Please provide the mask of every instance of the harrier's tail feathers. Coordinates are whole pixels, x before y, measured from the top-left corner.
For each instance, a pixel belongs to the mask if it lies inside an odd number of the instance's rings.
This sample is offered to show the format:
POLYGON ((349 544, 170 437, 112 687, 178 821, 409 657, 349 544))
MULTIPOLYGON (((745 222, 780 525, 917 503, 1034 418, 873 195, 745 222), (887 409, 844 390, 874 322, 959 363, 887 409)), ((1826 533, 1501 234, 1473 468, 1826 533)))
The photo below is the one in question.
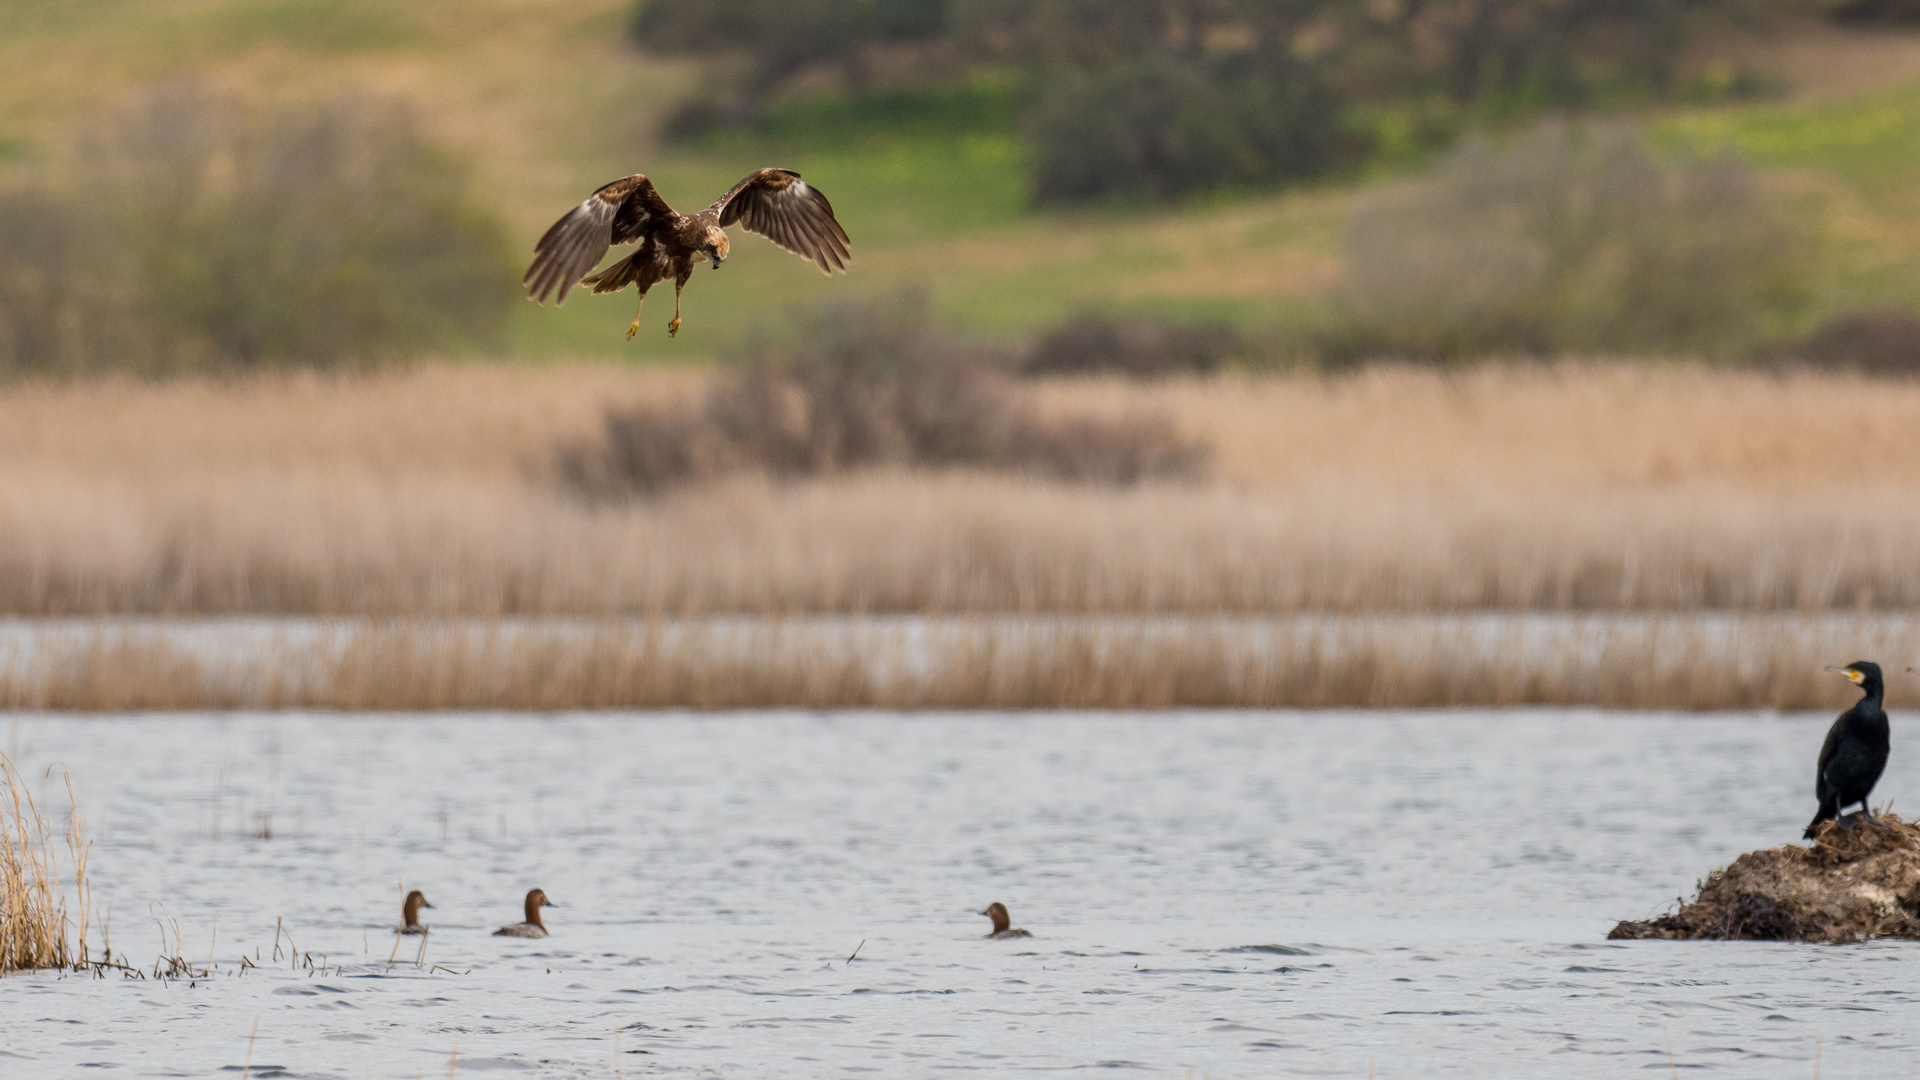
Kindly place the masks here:
POLYGON ((641 252, 635 252, 630 256, 620 260, 598 273, 592 273, 580 280, 580 288, 590 288, 595 292, 618 292, 631 284, 638 284, 642 293, 660 280, 658 275, 647 273, 651 267, 639 259, 641 252))
POLYGON ((628 257, 614 263, 597 273, 589 275, 579 282, 580 287, 588 287, 596 294, 617 292, 636 282, 641 276, 641 270, 635 257, 628 257))

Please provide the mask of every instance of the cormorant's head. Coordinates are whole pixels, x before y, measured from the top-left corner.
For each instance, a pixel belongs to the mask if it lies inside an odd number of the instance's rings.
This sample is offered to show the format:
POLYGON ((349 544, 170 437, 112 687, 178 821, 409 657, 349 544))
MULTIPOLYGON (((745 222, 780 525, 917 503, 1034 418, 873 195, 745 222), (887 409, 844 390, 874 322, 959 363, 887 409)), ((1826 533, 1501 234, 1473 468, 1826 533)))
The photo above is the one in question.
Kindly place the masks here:
POLYGON ((1866 686, 1870 684, 1880 684, 1882 677, 1881 669, 1876 663, 1860 660, 1839 668, 1828 668, 1841 673, 1856 685, 1866 686))
POLYGON ((721 263, 729 256, 729 240, 725 230, 717 226, 708 226, 706 240, 701 249, 702 254, 706 256, 714 269, 718 269, 721 263))

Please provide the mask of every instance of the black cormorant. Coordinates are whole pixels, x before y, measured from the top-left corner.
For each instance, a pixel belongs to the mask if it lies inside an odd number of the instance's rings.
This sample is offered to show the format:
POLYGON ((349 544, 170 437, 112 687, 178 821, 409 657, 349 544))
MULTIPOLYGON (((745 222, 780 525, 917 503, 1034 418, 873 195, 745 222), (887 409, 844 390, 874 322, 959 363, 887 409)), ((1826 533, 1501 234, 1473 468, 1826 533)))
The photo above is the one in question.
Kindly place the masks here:
POLYGON ((1834 721, 1819 752, 1816 779, 1816 792, 1820 810, 1803 834, 1810 840, 1820 822, 1837 819, 1842 808, 1858 802, 1868 820, 1874 820, 1866 799, 1884 770, 1889 754, 1890 734, 1888 718, 1882 706, 1884 689, 1880 667, 1872 662, 1857 661, 1837 670, 1863 689, 1863 697, 1834 721))

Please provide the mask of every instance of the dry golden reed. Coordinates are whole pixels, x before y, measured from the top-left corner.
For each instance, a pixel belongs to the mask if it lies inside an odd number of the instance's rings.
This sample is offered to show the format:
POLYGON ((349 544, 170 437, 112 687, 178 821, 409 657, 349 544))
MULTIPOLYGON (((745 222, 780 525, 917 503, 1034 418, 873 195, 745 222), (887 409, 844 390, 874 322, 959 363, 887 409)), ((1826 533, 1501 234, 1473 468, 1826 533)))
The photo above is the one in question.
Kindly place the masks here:
POLYGON ((72 816, 57 845, 55 830, 48 824, 25 782, 5 753, 0 758, 0 869, 0 972, 73 966, 85 961, 88 910, 87 843, 82 822, 73 806, 70 779, 67 788, 72 816), (59 849, 64 845, 72 878, 77 915, 70 918, 59 849), (76 932, 70 943, 69 930, 76 932))
POLYGON ((1821 667, 1863 657, 1901 665, 1920 654, 1920 619, 1879 616, 1362 616, 1319 617, 818 619, 341 621, 293 635, 255 626, 230 626, 221 642, 158 630, 72 625, 42 632, 28 658, 0 668, 0 707, 87 710, 247 708, 319 708, 357 710, 779 707, 925 709, 1020 708, 1567 706, 1679 709, 1835 707, 1849 699, 1852 688, 1821 667))
POLYGON ((0 396, 0 614, 243 613, 439 616, 871 612, 1219 612, 1541 610, 1853 610, 1920 606, 1920 383, 1618 363, 1437 371, 1381 368, 1339 378, 1227 376, 1143 385, 1114 380, 1048 382, 1026 391, 1043 411, 1102 414, 1163 407, 1186 433, 1216 444, 1214 480, 1110 490, 975 473, 874 472, 779 485, 748 476, 625 506, 591 507, 569 497, 555 479, 555 446, 596 436, 606 406, 683 400, 704 385, 701 372, 582 365, 539 368, 437 366, 361 378, 15 386, 0 396))

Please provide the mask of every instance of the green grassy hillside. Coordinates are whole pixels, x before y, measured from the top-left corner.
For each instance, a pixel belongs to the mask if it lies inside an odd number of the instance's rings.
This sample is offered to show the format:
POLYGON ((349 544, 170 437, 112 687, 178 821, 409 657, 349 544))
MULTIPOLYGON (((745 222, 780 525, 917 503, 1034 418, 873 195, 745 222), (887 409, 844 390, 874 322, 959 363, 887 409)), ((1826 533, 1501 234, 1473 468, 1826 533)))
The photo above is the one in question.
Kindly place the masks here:
POLYGON ((1812 211, 1824 214, 1831 239, 1832 278, 1826 303, 1829 308, 1888 305, 1920 309, 1920 81, 1819 104, 1783 104, 1688 113, 1667 119, 1665 126, 1679 138, 1708 150, 1733 150, 1777 174, 1780 182, 1808 195, 1812 211))
MULTIPOLYGON (((997 117, 992 85, 935 98, 886 100, 854 110, 819 104, 780 111, 758 135, 738 135, 691 150, 661 147, 655 133, 662 115, 700 79, 692 62, 640 55, 622 37, 630 0, 418 0, 406 6, 363 0, 12 0, 0 39, 0 169, 52 156, 72 132, 148 82, 190 76, 264 95, 310 96, 351 90, 413 99, 438 135, 472 157, 485 197, 500 209, 523 248, 556 216, 601 182, 637 170, 653 175, 667 199, 684 209, 704 205, 748 169, 773 163, 798 168, 830 196, 855 243, 851 275, 831 281, 758 238, 741 237, 725 269, 700 272, 688 288, 683 337, 666 339, 671 292, 655 292, 639 339, 624 341, 631 299, 575 296, 563 310, 522 307, 513 326, 515 355, 704 359, 782 306, 852 290, 925 289, 937 311, 981 333, 1017 335, 1086 306, 1218 317, 1253 326, 1310 316, 1339 275, 1340 228, 1350 188, 1212 200, 1172 209, 1123 208, 1039 214, 1024 210, 1021 148, 997 117)), ((1915 79, 1920 40, 1878 38, 1869 47, 1885 74, 1837 95, 1664 113, 1656 122, 1672 136, 1706 147, 1731 147, 1755 158, 1832 225, 1830 310, 1874 302, 1920 306, 1920 85, 1915 79)), ((1827 31, 1821 45, 1846 57, 1847 40, 1827 31)))

